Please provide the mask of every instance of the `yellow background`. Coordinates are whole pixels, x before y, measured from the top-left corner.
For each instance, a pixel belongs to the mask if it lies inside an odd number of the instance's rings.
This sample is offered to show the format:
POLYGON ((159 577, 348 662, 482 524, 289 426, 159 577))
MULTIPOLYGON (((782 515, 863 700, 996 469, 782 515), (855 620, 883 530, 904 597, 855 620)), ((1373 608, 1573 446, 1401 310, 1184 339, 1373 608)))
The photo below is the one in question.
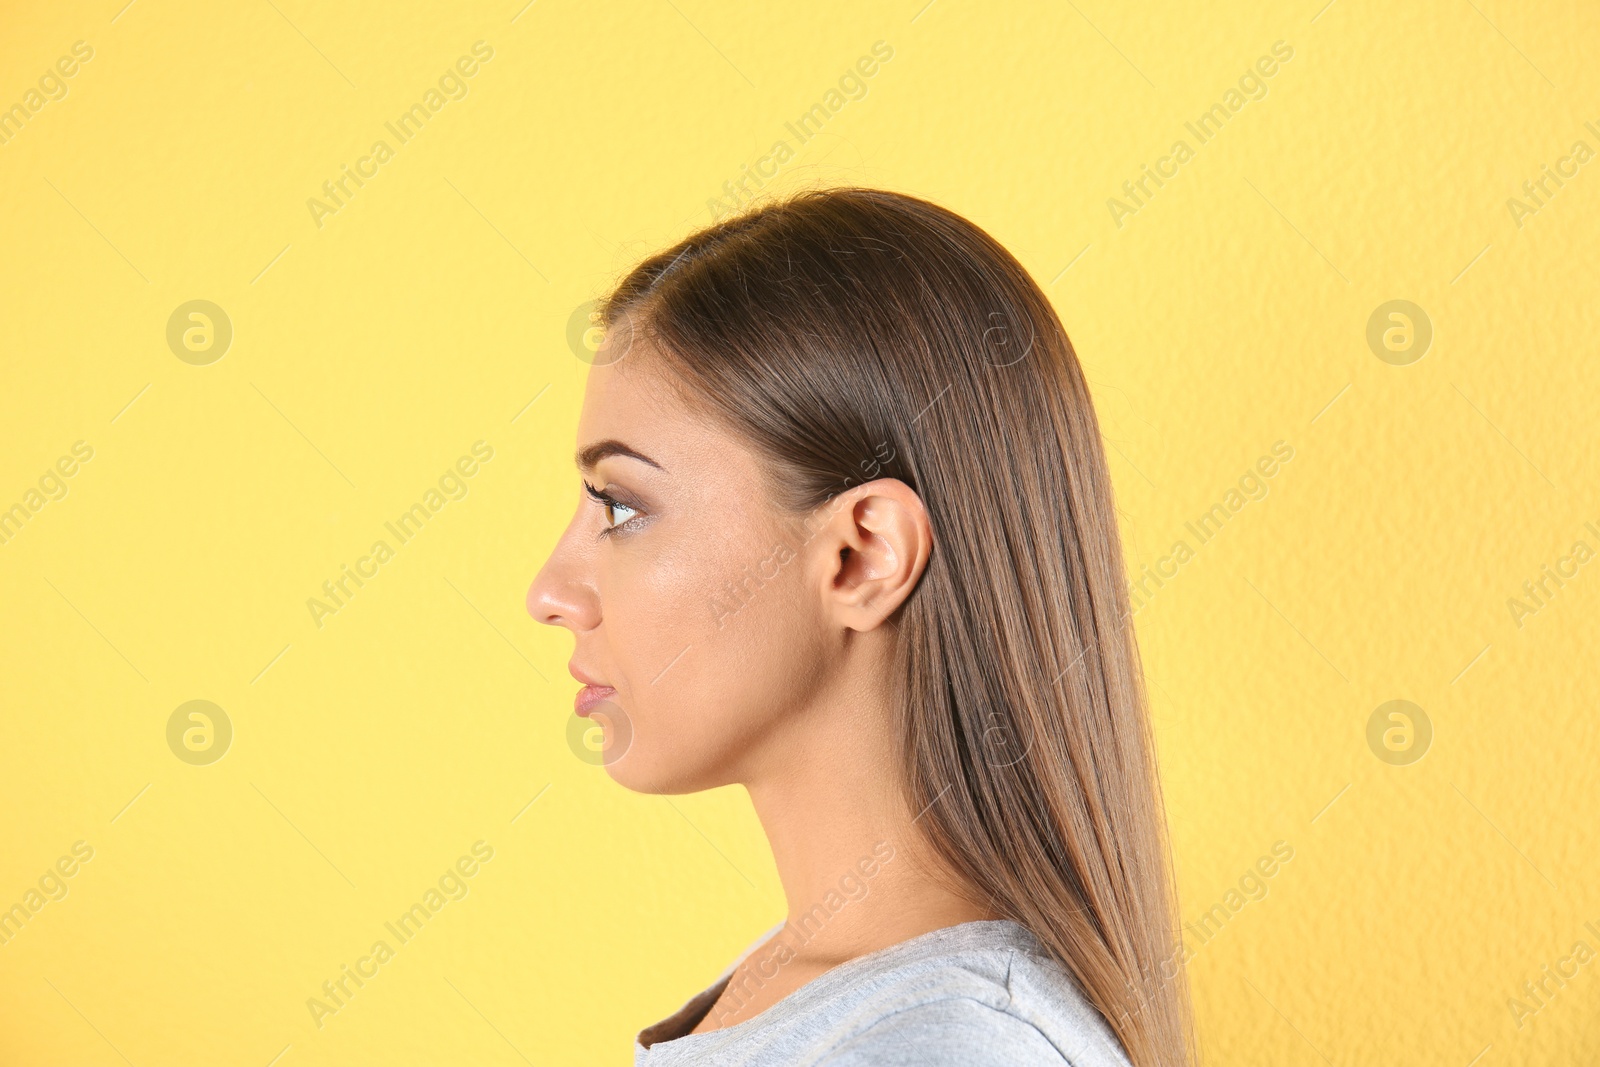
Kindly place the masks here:
POLYGON ((523 595, 577 500, 570 458, 586 368, 565 339, 570 316, 636 258, 711 220, 707 202, 784 138, 796 151, 768 191, 853 182, 926 195, 968 216, 1014 250, 1058 306, 1095 391, 1132 561, 1153 566, 1182 537, 1197 552, 1136 616, 1155 706, 1185 917, 1195 923, 1281 840, 1295 855, 1190 961, 1204 1048, 1212 1064, 1531 1064, 1600 1061, 1600 962, 1591 961, 1520 1028, 1507 1002, 1600 928, 1595 705, 1600 563, 1590 562, 1519 627, 1506 603, 1600 525, 1595 348, 1600 162, 1590 162, 1519 228, 1506 202, 1581 139, 1600 150, 1600 12, 1590 4, 1465 0, 1197 5, 899 3, 766 6, 675 0, 606 7, 549 0, 448 4, 9 2, 0 18, 0 107, 16 102, 80 39, 95 53, 1 150, 0 508, 16 503, 80 439, 95 453, 1 550, 0 908, 18 902, 79 839, 95 854, 0 952, 0 1063, 14 1064, 628 1063, 633 1031, 675 1009, 783 912, 777 879, 742 790, 661 799, 627 794, 568 747, 570 639, 530 621, 523 595), (479 839, 495 857, 320 1030, 305 1005, 479 839), (320 629, 305 606, 480 439, 495 458, 320 629), (307 204, 480 39, 495 55, 337 214, 315 223, 307 204), (1135 214, 1115 223, 1107 205, 1279 41, 1294 57, 1135 214), (195 698, 224 708, 235 736, 220 762, 187 766, 166 745, 168 717, 195 698), (1431 747, 1409 766, 1381 762, 1365 739, 1372 711, 1393 698, 1415 702, 1433 725, 1431 747), (194 298, 223 307, 235 334, 223 359, 194 367, 167 347, 168 316, 194 298), (1434 328, 1423 359, 1391 366, 1367 346, 1368 316, 1394 298, 1419 304, 1434 328), (1281 439, 1295 455, 1204 547, 1185 531, 1281 439), (785 130, 881 39, 894 55, 807 145, 785 130))

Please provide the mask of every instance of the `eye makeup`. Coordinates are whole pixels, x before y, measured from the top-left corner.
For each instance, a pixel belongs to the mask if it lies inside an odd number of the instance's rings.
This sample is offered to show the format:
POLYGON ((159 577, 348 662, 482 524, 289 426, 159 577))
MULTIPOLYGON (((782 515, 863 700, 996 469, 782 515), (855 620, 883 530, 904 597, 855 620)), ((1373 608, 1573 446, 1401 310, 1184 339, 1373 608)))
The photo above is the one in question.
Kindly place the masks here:
POLYGON ((600 532, 601 537, 609 536, 616 532, 635 528, 643 516, 642 510, 638 505, 630 503, 607 491, 595 487, 585 479, 583 483, 588 496, 603 507, 607 524, 600 532), (625 516, 618 518, 618 512, 627 512, 625 516))

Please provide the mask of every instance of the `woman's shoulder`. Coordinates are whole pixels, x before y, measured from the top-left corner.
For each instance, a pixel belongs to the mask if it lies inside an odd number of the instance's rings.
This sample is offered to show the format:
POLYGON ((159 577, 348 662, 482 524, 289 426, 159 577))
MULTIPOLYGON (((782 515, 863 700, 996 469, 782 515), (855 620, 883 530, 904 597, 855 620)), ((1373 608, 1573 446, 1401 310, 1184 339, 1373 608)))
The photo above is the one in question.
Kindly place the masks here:
POLYGON ((899 951, 880 954, 876 967, 864 968, 851 984, 849 1015, 841 1021, 838 1044, 818 1062, 820 1067, 865 1067, 869 1065, 1071 1065, 1075 1067, 1127 1067, 1127 1060, 1110 1029, 1067 972, 1024 927, 1007 919, 962 924, 907 942, 899 951))
MULTIPOLYGON (((1013 920, 981 920, 935 930, 836 966, 750 1019, 712 1032, 639 1043, 635 1062, 650 1067, 772 1067, 799 1063, 823 1067, 956 1067, 1032 1067, 1130 1067, 1112 1031, 1067 972, 1026 928, 1013 920)), ((703 1014, 706 1001, 718 995, 732 967, 720 981, 679 1011, 679 1017, 703 1014)))
POLYGON ((818 1062, 817 1067, 1003 1067, 1023 1066, 1077 1067, 1038 1027, 991 1005, 959 996, 923 1002, 882 1018, 837 1046, 818 1062))

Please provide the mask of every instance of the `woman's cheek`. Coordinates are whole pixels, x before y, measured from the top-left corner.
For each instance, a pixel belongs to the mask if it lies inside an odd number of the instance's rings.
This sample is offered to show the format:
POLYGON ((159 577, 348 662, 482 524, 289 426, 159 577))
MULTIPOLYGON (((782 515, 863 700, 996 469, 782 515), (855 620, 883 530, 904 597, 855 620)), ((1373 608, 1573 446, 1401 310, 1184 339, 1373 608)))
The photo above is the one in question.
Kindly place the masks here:
POLYGON ((710 606, 718 575, 712 561, 673 552, 658 552, 617 562, 606 593, 610 652, 622 667, 631 687, 640 692, 646 687, 660 688, 700 647, 712 643, 717 630, 710 606))

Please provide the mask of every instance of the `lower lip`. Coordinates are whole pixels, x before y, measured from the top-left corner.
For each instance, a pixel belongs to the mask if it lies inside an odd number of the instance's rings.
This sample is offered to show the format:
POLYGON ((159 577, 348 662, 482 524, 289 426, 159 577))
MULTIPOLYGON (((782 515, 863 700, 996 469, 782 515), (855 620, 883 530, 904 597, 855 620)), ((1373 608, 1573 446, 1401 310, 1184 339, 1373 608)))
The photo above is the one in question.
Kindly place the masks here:
POLYGON ((587 685, 578 692, 575 698, 575 712, 578 716, 587 717, 596 706, 612 698, 615 694, 615 688, 606 686, 587 685))

